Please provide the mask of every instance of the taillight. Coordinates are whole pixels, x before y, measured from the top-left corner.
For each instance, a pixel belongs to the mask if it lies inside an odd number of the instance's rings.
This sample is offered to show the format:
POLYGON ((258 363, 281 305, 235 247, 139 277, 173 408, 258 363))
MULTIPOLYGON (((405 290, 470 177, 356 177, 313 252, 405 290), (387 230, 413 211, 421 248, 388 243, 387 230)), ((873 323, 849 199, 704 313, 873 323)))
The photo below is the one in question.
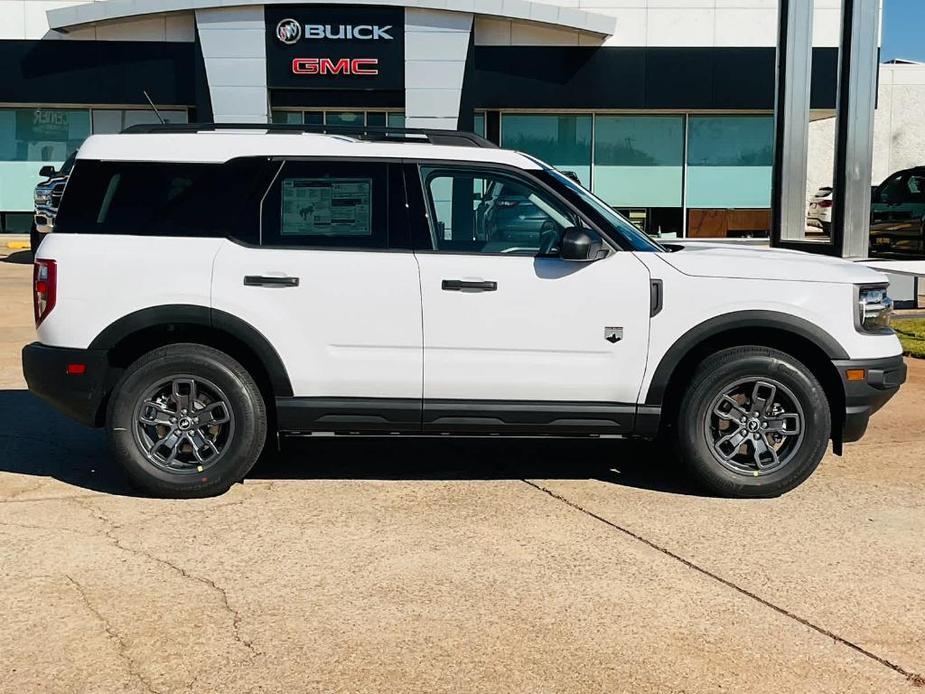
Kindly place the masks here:
POLYGON ((55 260, 35 260, 33 279, 33 300, 35 324, 37 328, 55 306, 56 300, 57 269, 55 260))
POLYGON ((818 202, 819 206, 823 208, 830 208, 834 205, 832 200, 822 200, 818 202))

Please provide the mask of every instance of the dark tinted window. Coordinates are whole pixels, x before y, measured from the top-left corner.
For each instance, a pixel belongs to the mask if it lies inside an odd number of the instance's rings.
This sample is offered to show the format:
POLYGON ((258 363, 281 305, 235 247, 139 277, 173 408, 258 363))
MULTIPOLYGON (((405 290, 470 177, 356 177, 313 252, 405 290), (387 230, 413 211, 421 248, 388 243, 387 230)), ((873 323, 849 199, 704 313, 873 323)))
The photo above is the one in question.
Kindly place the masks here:
POLYGON ((384 249, 389 247, 390 173, 386 163, 329 161, 288 161, 263 202, 262 215, 262 245, 274 246, 384 249))
POLYGON ((229 237, 257 244, 259 231, 258 202, 268 182, 270 163, 257 159, 240 159, 221 164, 78 161, 69 180, 56 222, 56 232, 97 233, 131 235, 229 237))

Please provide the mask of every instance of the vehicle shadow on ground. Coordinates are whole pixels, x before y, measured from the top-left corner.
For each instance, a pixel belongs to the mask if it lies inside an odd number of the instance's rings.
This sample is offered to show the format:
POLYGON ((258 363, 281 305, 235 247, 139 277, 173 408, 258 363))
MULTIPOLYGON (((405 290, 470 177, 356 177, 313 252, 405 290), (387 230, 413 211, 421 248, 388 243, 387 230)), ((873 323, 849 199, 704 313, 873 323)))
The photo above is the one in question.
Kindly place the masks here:
POLYGON ((15 264, 33 264, 33 256, 32 251, 24 250, 20 251, 14 252, 5 257, 0 257, 0 262, 15 264))
MULTIPOLYGON (((669 452, 654 444, 638 441, 582 439, 500 438, 316 437, 284 440, 282 452, 268 454, 252 471, 248 479, 277 480, 494 480, 517 479, 595 479, 618 485, 676 494, 695 494, 699 493, 682 475, 669 452)), ((49 478, 84 489, 120 495, 135 495, 118 465, 111 459, 102 430, 88 429, 64 417, 26 390, 0 390, 0 471, 49 478)))

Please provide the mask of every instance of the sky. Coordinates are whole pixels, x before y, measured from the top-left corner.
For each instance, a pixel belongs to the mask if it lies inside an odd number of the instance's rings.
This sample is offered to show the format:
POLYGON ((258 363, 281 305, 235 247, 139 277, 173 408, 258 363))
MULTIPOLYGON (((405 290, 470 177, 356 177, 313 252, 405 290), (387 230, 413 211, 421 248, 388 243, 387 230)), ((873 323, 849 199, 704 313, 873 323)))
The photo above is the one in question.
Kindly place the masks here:
POLYGON ((885 61, 895 58, 902 58, 925 61, 925 0, 884 0, 883 19, 883 31, 881 59, 885 61))

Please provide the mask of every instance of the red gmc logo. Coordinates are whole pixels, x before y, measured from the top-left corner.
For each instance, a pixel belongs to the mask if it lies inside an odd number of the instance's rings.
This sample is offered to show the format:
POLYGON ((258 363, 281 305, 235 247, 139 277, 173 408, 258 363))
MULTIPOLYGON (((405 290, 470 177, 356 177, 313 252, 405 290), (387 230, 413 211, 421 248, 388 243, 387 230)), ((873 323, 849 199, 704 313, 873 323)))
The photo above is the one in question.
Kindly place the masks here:
POLYGON ((349 75, 374 76, 379 74, 377 58, 342 58, 335 61, 329 58, 294 58, 292 62, 292 73, 302 75, 349 75))

